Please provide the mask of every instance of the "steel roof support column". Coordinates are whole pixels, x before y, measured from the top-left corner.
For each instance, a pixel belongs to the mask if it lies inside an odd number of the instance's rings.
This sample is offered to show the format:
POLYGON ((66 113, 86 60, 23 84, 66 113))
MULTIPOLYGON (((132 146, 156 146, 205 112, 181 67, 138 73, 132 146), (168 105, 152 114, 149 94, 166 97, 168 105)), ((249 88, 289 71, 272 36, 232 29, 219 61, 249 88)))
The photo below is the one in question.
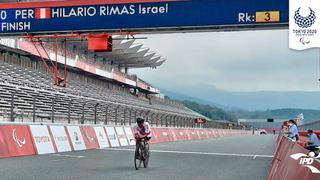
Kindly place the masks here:
POLYGON ((129 114, 129 124, 131 127, 132 123, 132 110, 134 109, 130 108, 129 111, 130 111, 129 114))
POLYGON ((16 92, 13 92, 11 95, 11 100, 10 115, 10 121, 13 122, 15 121, 15 119, 14 115, 15 117, 14 112, 14 100, 16 92))
POLYGON ((120 105, 118 105, 115 112, 115 125, 119 124, 118 123, 118 110, 120 107, 120 105))
POLYGON ((54 117, 55 113, 55 102, 57 97, 55 96, 52 100, 52 109, 51 118, 51 122, 54 123, 54 121, 55 115, 54 117))
POLYGON ((81 122, 79 123, 84 124, 85 120, 85 110, 86 102, 84 102, 82 106, 82 115, 81 122))
POLYGON ((72 101, 70 98, 68 106, 68 124, 72 123, 71 122, 71 105, 72 101))
POLYGON ((36 114, 35 110, 36 112, 36 98, 38 97, 34 96, 33 97, 33 115, 32 113, 33 119, 33 123, 35 123, 36 114))
POLYGON ((97 108, 99 105, 99 103, 96 103, 94 107, 94 124, 97 124, 97 108))
POLYGON ((106 107, 105 119, 105 123, 103 124, 108 125, 108 104, 106 107))

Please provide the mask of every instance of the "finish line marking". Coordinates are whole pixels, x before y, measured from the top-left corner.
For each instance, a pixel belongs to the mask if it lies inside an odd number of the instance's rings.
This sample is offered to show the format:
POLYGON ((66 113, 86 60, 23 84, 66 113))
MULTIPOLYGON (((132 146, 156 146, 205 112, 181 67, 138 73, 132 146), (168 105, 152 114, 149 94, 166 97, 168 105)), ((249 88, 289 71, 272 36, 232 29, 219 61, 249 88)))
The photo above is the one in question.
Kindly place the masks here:
MULTIPOLYGON (((189 154, 202 155, 206 155, 223 156, 227 156, 244 157, 252 157, 254 159, 261 157, 262 158, 272 158, 275 156, 273 155, 263 155, 247 154, 243 154, 225 153, 216 153, 198 152, 191 152, 179 151, 175 151, 157 150, 150 150, 150 152, 162 153, 166 153, 183 154, 189 154)), ((114 149, 110 148, 106 150, 117 151, 135 151, 135 149, 114 149)))

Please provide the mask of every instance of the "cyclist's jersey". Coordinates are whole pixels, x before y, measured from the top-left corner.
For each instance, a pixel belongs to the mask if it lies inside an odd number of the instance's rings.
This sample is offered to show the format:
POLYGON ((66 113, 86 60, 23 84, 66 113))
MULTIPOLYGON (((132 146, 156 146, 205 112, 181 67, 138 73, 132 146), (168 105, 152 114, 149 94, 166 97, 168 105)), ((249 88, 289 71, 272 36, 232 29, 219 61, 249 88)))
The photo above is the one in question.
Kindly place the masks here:
POLYGON ((142 128, 139 127, 137 123, 136 123, 134 127, 134 131, 135 135, 136 133, 140 135, 149 137, 153 136, 151 134, 151 127, 149 123, 148 122, 144 122, 142 128))

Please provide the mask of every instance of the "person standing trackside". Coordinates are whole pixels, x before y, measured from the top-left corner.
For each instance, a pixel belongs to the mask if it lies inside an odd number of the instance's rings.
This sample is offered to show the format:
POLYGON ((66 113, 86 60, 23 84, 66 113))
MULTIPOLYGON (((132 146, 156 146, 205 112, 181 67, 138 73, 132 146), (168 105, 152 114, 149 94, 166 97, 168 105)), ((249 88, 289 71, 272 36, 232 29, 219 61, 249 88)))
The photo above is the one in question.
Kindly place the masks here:
POLYGON ((289 120, 288 124, 289 126, 289 130, 288 135, 289 133, 289 138, 291 138, 293 140, 298 141, 299 139, 298 129, 296 124, 294 120, 290 119, 292 120, 289 120))
POLYGON ((318 153, 316 151, 320 149, 318 149, 320 145, 319 142, 318 136, 313 132, 314 131, 310 129, 306 131, 308 132, 307 133, 310 139, 309 140, 307 143, 309 143, 307 144, 309 145, 304 148, 310 151, 315 152, 316 156, 318 156, 318 153))

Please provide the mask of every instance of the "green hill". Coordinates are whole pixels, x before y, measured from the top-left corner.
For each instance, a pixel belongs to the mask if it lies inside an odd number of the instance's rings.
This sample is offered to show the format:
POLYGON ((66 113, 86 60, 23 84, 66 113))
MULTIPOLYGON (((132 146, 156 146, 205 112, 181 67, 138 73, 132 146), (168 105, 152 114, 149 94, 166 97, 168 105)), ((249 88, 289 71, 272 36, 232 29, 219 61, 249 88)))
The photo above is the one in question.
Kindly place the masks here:
POLYGON ((309 122, 313 121, 320 120, 320 110, 302 109, 293 109, 288 108, 284 109, 280 109, 261 111, 248 111, 240 110, 232 111, 231 113, 241 119, 265 119, 269 118, 280 119, 290 119, 295 118, 298 114, 303 113, 304 115, 304 120, 305 122, 309 122))
POLYGON ((232 114, 225 111, 219 108, 213 106, 207 105, 199 104, 193 101, 189 101, 185 100, 186 101, 181 101, 185 106, 194 111, 213 120, 224 120, 237 121, 237 117, 232 114))

